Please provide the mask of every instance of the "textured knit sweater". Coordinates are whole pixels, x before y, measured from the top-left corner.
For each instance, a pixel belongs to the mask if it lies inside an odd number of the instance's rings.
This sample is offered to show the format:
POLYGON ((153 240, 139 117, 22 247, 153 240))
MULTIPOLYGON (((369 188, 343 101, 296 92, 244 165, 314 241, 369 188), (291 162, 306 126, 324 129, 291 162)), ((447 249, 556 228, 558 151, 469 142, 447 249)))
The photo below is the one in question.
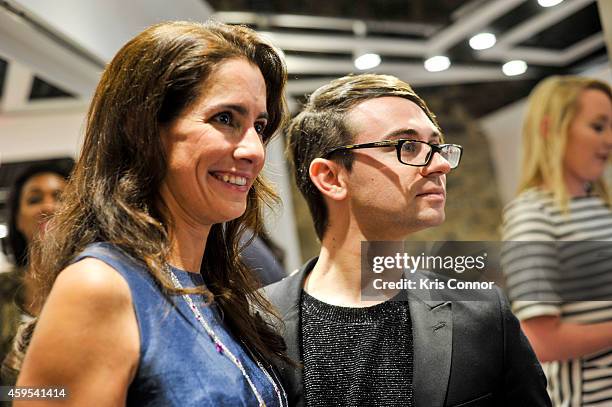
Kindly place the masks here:
POLYGON ((391 300, 371 307, 353 308, 335 306, 322 302, 303 291, 301 300, 302 343, 304 370, 304 387, 307 406, 413 406, 413 351, 411 323, 408 302, 391 300))

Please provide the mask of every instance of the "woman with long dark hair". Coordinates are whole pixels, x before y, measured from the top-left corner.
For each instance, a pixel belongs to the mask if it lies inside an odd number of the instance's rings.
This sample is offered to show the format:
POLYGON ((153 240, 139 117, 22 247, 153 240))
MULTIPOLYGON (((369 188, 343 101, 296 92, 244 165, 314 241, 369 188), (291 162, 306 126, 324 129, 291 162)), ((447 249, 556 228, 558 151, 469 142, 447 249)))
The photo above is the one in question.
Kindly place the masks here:
POLYGON ((287 70, 277 51, 250 29, 214 23, 169 22, 151 26, 125 45, 105 69, 89 110, 83 147, 63 202, 44 241, 32 257, 39 283, 40 301, 45 301, 17 385, 30 386, 62 386, 69 390, 69 405, 145 405, 149 406, 226 405, 287 405, 284 391, 266 360, 285 354, 282 339, 252 311, 254 306, 271 313, 270 305, 256 290, 257 284, 239 259, 239 237, 246 227, 256 230, 261 226, 260 202, 274 200, 274 194, 259 175, 264 163, 264 146, 283 122, 286 110, 283 94, 287 70))

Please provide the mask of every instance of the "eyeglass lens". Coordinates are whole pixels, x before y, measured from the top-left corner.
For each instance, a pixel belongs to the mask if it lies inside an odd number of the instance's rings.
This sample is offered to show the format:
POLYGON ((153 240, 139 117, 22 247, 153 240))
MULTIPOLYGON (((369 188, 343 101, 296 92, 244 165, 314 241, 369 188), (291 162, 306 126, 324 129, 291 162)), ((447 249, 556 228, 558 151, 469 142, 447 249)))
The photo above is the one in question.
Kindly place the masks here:
MULTIPOLYGON (((402 162, 406 164, 419 165, 425 165, 427 162, 432 151, 432 147, 426 143, 414 142, 406 142, 402 145, 400 157, 402 162)), ((440 154, 445 160, 449 162, 451 168, 455 168, 458 164, 460 158, 461 152, 460 148, 452 145, 447 145, 441 148, 440 154)))
POLYGON ((461 149, 455 146, 449 145, 444 147, 443 146, 441 153, 444 159, 445 158, 449 163, 451 168, 456 168, 459 163, 459 162, 461 155, 461 149))

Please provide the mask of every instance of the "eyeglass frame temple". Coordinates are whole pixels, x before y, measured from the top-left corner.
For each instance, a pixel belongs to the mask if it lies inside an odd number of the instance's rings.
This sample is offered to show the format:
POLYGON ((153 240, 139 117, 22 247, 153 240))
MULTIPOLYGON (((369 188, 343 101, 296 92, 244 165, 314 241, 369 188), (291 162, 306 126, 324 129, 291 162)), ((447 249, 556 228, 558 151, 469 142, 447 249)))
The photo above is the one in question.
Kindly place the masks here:
POLYGON ((341 146, 335 147, 326 153, 322 158, 327 158, 332 154, 339 151, 357 149, 361 149, 382 147, 393 146, 397 147, 400 141, 401 140, 386 140, 382 141, 358 144, 352 144, 341 146))

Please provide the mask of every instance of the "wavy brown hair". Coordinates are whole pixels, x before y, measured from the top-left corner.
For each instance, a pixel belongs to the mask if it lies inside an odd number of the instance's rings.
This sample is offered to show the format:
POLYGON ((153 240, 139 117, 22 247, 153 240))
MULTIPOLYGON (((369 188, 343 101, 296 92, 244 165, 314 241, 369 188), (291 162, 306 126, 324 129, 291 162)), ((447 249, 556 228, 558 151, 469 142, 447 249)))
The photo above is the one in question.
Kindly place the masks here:
POLYGON ((32 252, 41 302, 46 299, 57 276, 88 245, 95 242, 109 242, 143 263, 167 295, 190 293, 202 294, 222 308, 225 322, 235 337, 267 359, 277 356, 284 357, 284 342, 271 326, 253 313, 251 305, 273 314, 270 303, 257 292, 257 283, 239 258, 239 239, 246 227, 258 231, 262 226, 261 202, 271 203, 278 198, 260 176, 248 193, 246 212, 240 217, 227 223, 212 225, 200 271, 208 286, 181 290, 174 288, 165 271, 170 252, 170 231, 173 220, 165 216, 159 191, 167 166, 160 136, 160 128, 174 121, 205 92, 208 79, 217 66, 230 59, 242 58, 258 66, 266 83, 268 123, 264 131, 264 143, 268 141, 282 125, 287 112, 284 94, 287 74, 285 64, 275 49, 249 28, 216 23, 166 22, 149 27, 122 47, 104 71, 89 108, 83 147, 71 179, 64 193, 64 203, 57 213, 43 243, 32 252))

